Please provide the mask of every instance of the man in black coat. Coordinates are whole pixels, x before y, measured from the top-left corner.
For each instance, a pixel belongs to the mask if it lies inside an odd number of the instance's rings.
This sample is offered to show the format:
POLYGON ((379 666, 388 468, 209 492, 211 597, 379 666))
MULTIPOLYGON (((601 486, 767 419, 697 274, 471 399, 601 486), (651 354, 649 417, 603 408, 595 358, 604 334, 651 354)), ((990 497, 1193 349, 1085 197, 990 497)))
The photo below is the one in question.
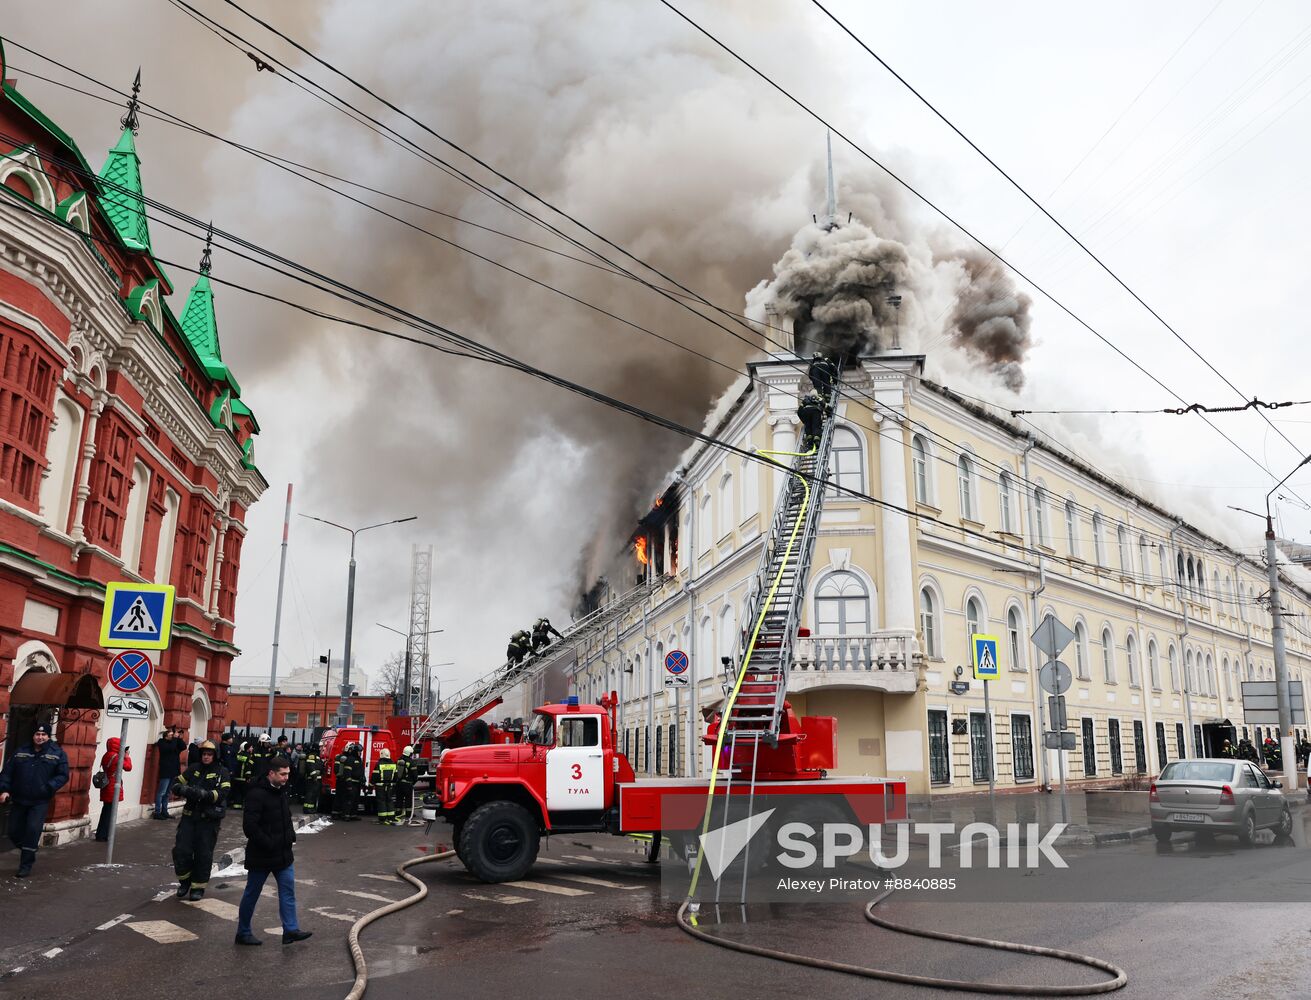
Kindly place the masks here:
POLYGON ((177 897, 197 901, 203 897, 212 869, 213 856, 230 789, 230 775, 217 761, 217 748, 210 740, 200 743, 200 764, 187 769, 177 780, 172 793, 187 801, 176 834, 172 857, 179 882, 177 897))
POLYGON ((22 746, 9 757, 0 773, 0 804, 12 800, 7 832, 10 839, 20 851, 20 862, 16 874, 20 878, 28 877, 34 864, 49 803, 56 793, 69 780, 68 760, 64 751, 52 740, 50 726, 43 724, 37 726, 30 743, 22 746))
POLYGON ((157 754, 157 786, 154 807, 153 818, 159 820, 169 820, 168 804, 170 790, 182 771, 181 754, 186 746, 181 738, 177 727, 168 727, 155 742, 157 754))
POLYGON ((248 840, 244 864, 248 871, 247 884, 240 904, 236 943, 240 945, 259 945, 263 942, 254 936, 252 929, 253 913, 266 880, 271 873, 277 884, 284 945, 307 939, 313 933, 299 929, 295 906, 293 845, 296 839, 288 793, 290 763, 286 758, 276 757, 271 760, 267 771, 251 783, 246 793, 243 830, 248 840))

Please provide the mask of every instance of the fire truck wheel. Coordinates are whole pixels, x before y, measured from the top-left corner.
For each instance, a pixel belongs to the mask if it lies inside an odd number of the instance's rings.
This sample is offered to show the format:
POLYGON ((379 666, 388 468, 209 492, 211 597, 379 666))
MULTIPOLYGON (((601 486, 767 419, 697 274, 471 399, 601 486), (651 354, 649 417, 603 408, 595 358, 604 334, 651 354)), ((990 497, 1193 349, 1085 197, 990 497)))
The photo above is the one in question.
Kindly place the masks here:
POLYGON ((484 882, 495 883, 520 879, 528 872, 537 857, 540 839, 538 825, 526 808, 514 802, 498 801, 486 803, 476 809, 465 822, 461 830, 459 855, 470 872, 484 882))

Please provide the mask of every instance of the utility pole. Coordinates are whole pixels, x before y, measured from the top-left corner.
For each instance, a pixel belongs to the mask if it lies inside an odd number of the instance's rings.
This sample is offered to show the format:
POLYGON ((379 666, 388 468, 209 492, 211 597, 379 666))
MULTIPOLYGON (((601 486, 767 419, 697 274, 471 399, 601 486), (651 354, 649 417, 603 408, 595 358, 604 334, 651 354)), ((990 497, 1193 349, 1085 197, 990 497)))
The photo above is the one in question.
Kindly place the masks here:
POLYGON ((418 516, 410 516, 369 525, 355 529, 311 515, 303 514, 301 516, 348 532, 351 537, 345 630, 343 673, 338 710, 337 723, 338 727, 349 725, 352 709, 350 700, 352 691, 349 680, 351 666, 353 615, 356 569, 355 546, 357 534, 374 528, 416 520, 418 516))
POLYGON ((282 538, 279 575, 275 611, 275 617, 267 711, 266 730, 271 730, 273 726, 274 703, 279 649, 280 627, 287 556, 293 486, 289 483, 287 489, 286 507, 284 517, 284 529, 282 538))

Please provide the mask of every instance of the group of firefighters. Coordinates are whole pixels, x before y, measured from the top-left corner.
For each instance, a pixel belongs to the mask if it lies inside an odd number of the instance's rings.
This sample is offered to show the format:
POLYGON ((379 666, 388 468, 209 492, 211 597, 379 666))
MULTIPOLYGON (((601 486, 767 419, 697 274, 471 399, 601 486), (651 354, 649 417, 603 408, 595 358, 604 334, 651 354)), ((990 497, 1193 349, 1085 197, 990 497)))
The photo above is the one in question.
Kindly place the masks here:
MULTIPOLYGON (((1229 740, 1225 739, 1220 751, 1220 757, 1241 759, 1259 764, 1264 757, 1265 766, 1273 770, 1282 770, 1282 751, 1280 743, 1268 735, 1261 745, 1260 754, 1250 739, 1243 737, 1235 748, 1229 740)), ((1311 742, 1304 737, 1295 746, 1296 759, 1299 767, 1306 767, 1311 754, 1311 742)))
POLYGON ((507 651, 507 662, 509 666, 516 667, 531 655, 538 655, 551 643, 553 635, 556 639, 563 639, 563 635, 551 625, 550 620, 544 617, 538 619, 531 631, 521 629, 511 635, 507 651))
MULTIPOLYGON (((401 825, 406 821, 413 798, 413 788, 420 774, 420 762, 415 759, 413 746, 405 746, 399 760, 393 762, 390 750, 384 746, 379 752, 379 758, 370 775, 370 782, 375 790, 377 809, 377 823, 384 825, 401 825)), ((365 767, 362 744, 352 741, 334 761, 335 788, 333 798, 334 815, 346 821, 358 820, 358 806, 365 779, 365 767)), ((307 789, 303 810, 308 813, 316 811, 322 771, 322 762, 317 762, 318 777, 314 783, 315 793, 312 799, 307 789)))
POLYGON ((822 435, 823 425, 833 406, 835 389, 840 373, 838 363, 817 351, 812 357, 807 374, 814 389, 801 398, 797 412, 803 428, 803 438, 800 450, 805 453, 816 448, 822 435))

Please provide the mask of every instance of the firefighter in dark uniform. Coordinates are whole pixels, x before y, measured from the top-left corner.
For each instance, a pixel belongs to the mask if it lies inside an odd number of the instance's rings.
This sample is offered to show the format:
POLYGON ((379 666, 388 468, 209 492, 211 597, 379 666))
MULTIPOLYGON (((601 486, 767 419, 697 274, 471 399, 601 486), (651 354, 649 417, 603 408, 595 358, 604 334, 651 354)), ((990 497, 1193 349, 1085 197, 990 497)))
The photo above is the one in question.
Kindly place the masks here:
POLYGON ((377 808, 377 823, 384 825, 393 825, 395 816, 395 796, 398 765, 390 760, 390 750, 384 747, 380 750, 378 762, 372 770, 371 780, 375 789, 377 808))
POLYGON ((335 774, 336 784, 334 798, 335 812, 345 821, 355 821, 359 818, 357 814, 360 793, 365 777, 360 744, 351 742, 335 762, 335 774))
POLYGON ((1237 758, 1237 752, 1227 737, 1223 742, 1219 752, 1219 756, 1225 758, 1237 758))
POLYGON ((538 619, 533 628, 531 636, 531 647, 534 654, 539 653, 550 644, 552 634, 557 639, 563 639, 562 634, 553 627, 548 619, 543 617, 538 619))
POLYGON ((408 820, 413 806, 413 790, 419 775, 419 762, 415 759, 413 746, 406 746, 397 765, 396 790, 396 810, 395 825, 401 825, 408 820))
POLYGON ((252 762, 250 744, 243 741, 240 745, 235 757, 236 765, 236 770, 231 779, 230 805, 233 810, 243 810, 245 791, 250 778, 252 762))
POLYGON ((249 781, 254 782, 266 774, 275 755, 273 741, 268 733, 261 733, 256 743, 252 754, 251 769, 249 781))
POLYGON ((808 370, 808 376, 816 392, 826 400, 831 400, 834 388, 839 378, 839 370, 837 364, 831 359, 816 351, 812 357, 808 370))
POLYGON ((203 897, 211 874, 214 851, 231 786, 229 773, 217 760, 217 749, 211 740, 205 740, 199 745, 200 761, 177 779, 172 794, 186 801, 177 830, 172 855, 175 873, 179 881, 176 897, 196 901, 203 897))
POLYGON ((528 631, 519 630, 511 636, 507 650, 507 661, 512 666, 516 666, 526 658, 531 651, 531 637, 528 631))
POLYGON ((799 450, 804 453, 817 448, 822 434, 826 407, 824 401, 818 393, 812 392, 803 396, 796 411, 804 429, 802 445, 799 450))
POLYGON ((304 814, 317 812, 320 797, 323 773, 323 764, 316 748, 312 744, 307 748, 303 761, 304 776, 302 801, 304 814))
POLYGON ((1258 755, 1254 746, 1247 737, 1243 737, 1239 743, 1236 752, 1238 758, 1255 763, 1258 762, 1258 755))
POLYGON ((1264 744, 1263 749, 1266 764, 1264 765, 1271 770, 1278 770, 1282 769, 1282 753, 1280 744, 1270 737, 1267 737, 1264 744))

